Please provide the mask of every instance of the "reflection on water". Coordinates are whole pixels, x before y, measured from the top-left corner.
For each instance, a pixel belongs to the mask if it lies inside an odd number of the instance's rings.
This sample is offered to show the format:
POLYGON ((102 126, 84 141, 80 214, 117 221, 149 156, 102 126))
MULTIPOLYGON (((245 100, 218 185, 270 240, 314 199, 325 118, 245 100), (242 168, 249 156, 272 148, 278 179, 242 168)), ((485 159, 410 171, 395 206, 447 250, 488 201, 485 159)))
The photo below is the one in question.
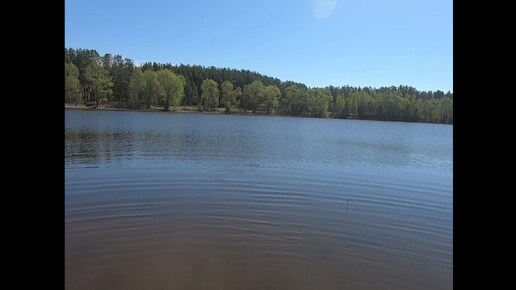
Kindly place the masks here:
POLYGON ((322 164, 340 166, 380 167, 381 166, 437 170, 442 169, 450 172, 452 167, 451 152, 451 126, 445 125, 340 120, 309 119, 281 117, 218 116, 195 114, 155 114, 128 112, 101 112, 109 115, 107 123, 88 123, 88 114, 100 112, 70 112, 76 114, 86 114, 80 121, 68 118, 65 133, 66 147, 65 160, 68 166, 85 163, 109 163, 127 160, 153 159, 157 161, 184 160, 191 162, 203 162, 215 159, 219 162, 250 163, 272 163, 280 165, 301 166, 322 164), (142 114, 159 123, 156 127, 151 123, 135 123, 124 126, 123 120, 109 122, 115 115, 117 119, 130 119, 136 114, 142 114))
POLYGON ((65 127, 65 289, 436 289, 452 289, 452 126, 442 125, 273 117, 121 112, 66 111, 65 127))

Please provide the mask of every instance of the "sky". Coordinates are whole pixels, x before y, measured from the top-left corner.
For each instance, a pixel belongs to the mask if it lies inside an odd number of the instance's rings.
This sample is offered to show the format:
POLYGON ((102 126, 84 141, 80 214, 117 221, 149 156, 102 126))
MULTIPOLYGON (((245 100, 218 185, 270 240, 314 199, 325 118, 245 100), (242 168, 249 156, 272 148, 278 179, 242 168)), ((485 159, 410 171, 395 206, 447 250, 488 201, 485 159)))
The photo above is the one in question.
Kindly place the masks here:
POLYGON ((223 67, 249 70, 281 79, 304 83, 309 87, 344 86, 374 87, 408 85, 422 91, 432 90, 453 91, 453 0, 182 0, 65 0, 65 47, 94 49, 102 55, 108 53, 130 58, 137 64, 149 61, 153 62, 223 67))

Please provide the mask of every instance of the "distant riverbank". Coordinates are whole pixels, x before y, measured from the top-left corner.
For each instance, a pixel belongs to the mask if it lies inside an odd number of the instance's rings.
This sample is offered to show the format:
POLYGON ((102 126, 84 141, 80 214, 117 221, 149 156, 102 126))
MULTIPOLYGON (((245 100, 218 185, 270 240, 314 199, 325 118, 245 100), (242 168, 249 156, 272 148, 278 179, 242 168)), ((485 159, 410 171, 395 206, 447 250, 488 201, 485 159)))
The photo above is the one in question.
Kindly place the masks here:
MULTIPOLYGON (((133 108, 125 108, 109 106, 110 105, 97 107, 93 106, 87 106, 83 104, 77 105, 65 104, 65 109, 75 110, 108 111, 122 111, 145 112, 152 112, 185 113, 219 114, 225 114, 225 108, 215 108, 210 111, 200 111, 197 106, 179 106, 172 110, 172 106, 169 111, 164 111, 163 107, 155 106, 151 106, 150 109, 144 108, 137 109, 133 108)), ((297 117, 298 118, 322 118, 320 117, 298 116, 286 114, 280 112, 272 114, 268 114, 262 111, 258 111, 254 113, 252 111, 248 110, 244 113, 242 109, 237 110, 233 110, 228 114, 235 115, 267 116, 297 117)), ((326 112, 326 119, 370 120, 375 121, 413 123, 425 123, 432 124, 428 122, 415 122, 396 120, 388 120, 360 118, 337 118, 330 112, 326 112)), ((440 123, 436 124, 450 125, 454 124, 440 123)))
MULTIPOLYGON (((75 105, 65 104, 65 109, 90 110, 97 110, 120 111, 127 111, 150 112, 164 112, 163 107, 151 106, 149 109, 145 108, 138 109, 130 108, 126 108, 107 106, 100 106, 98 107, 82 105, 75 105)), ((170 110, 167 112, 174 113, 179 113, 194 112, 201 113, 201 111, 195 106, 179 106, 174 110, 170 110)), ((225 113, 225 108, 216 108, 210 112, 204 111, 203 113, 225 113)), ((240 112, 231 112, 231 114, 245 114, 240 112)), ((250 112, 246 113, 252 114, 250 112)))
POLYGON ((291 81, 286 81, 247 70, 184 65, 174 66, 170 64, 148 63, 136 67, 131 59, 106 54, 102 57, 94 50, 65 48, 65 104, 83 104, 87 106, 69 106, 76 109, 127 110, 120 105, 129 105, 140 108, 133 111, 162 111, 164 104, 188 104, 188 106, 179 106, 172 112, 199 112, 201 107, 203 112, 214 113, 225 113, 225 108, 217 108, 229 106, 232 114, 291 116, 297 117, 353 119, 399 122, 409 122, 453 124, 453 93, 441 91, 420 91, 413 87, 401 85, 375 88, 367 86, 363 87, 341 86, 309 87, 305 84, 291 81), (98 105, 109 107, 97 108, 98 105), (154 107, 146 109, 149 105, 154 107))
MULTIPOLYGON (((158 112, 181 113, 196 113, 219 114, 225 114, 225 108, 215 108, 210 111, 200 111, 197 106, 179 106, 175 108, 175 110, 164 111, 163 107, 151 106, 150 109, 144 108, 138 109, 130 108, 126 108, 107 106, 101 106, 97 107, 93 106, 87 106, 82 104, 78 105, 65 104, 65 109, 84 110, 95 110, 118 111, 125 111, 148 112, 158 112)), ((264 112, 258 112, 252 113, 252 111, 248 110, 244 113, 243 110, 233 110, 228 114, 243 115, 267 115, 272 116, 271 114, 267 114, 264 112)), ((286 116, 295 117, 295 116, 279 114, 273 114, 279 116, 286 116)))

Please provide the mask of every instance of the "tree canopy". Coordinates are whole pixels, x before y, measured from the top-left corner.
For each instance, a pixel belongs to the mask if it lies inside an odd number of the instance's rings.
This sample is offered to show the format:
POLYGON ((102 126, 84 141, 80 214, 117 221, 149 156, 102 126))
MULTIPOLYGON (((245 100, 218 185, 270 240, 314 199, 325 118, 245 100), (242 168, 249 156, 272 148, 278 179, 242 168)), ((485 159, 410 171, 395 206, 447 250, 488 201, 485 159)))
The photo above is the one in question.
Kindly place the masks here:
POLYGON ((157 78, 160 84, 162 89, 163 99, 162 101, 165 111, 169 111, 169 106, 171 105, 175 108, 179 105, 184 97, 184 93, 185 79, 183 76, 179 76, 167 69, 162 69, 157 72, 157 78))
POLYGON ((199 103, 201 107, 201 111, 207 110, 209 112, 214 108, 218 107, 219 91, 217 82, 211 79, 206 79, 202 82, 201 87, 201 97, 199 103))
POLYGON ((108 54, 101 56, 96 50, 65 48, 65 104, 105 105, 116 107, 142 108, 161 107, 164 111, 175 110, 179 106, 197 106, 201 111, 205 110, 210 111, 216 108, 225 108, 226 114, 234 111, 314 117, 320 117, 440 123, 453 124, 453 93, 440 91, 421 91, 409 86, 397 86, 374 88, 369 87, 331 86, 320 88, 311 88, 301 83, 290 81, 284 81, 252 71, 192 65, 148 62, 136 67, 132 60, 121 56, 108 54))
POLYGON ((77 105, 77 104, 81 102, 79 72, 78 68, 72 63, 65 63, 65 102, 77 105))

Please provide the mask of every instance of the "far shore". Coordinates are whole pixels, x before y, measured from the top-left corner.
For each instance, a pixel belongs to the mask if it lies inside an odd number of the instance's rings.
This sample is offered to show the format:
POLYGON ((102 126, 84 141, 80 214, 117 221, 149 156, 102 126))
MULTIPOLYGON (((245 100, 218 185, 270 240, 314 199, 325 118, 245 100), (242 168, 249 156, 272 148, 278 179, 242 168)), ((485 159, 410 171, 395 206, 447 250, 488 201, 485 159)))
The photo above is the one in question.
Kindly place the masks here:
MULTIPOLYGON (((174 113, 190 113, 213 114, 225 114, 225 108, 215 108, 210 111, 200 111, 197 106, 176 106, 173 111, 171 106, 169 111, 165 111, 163 107, 151 106, 150 109, 144 108, 137 109, 133 108, 125 108, 110 106, 109 105, 96 107, 97 106, 87 106, 83 104, 75 105, 69 104, 65 104, 65 109, 76 110, 86 110, 117 111, 151 112, 174 113)), ((248 110, 244 113, 242 109, 230 111, 230 115, 264 116, 276 116, 296 118, 309 118, 322 119, 319 117, 314 117, 298 116, 283 114, 280 112, 276 112, 272 114, 268 114, 263 111, 258 111, 254 113, 252 111, 248 110)), ((386 122, 405 123, 427 123, 425 122, 414 122, 398 120, 381 120, 369 119, 351 118, 347 118, 347 120, 366 120, 386 122)), ((324 119, 341 119, 339 118, 335 118, 329 111, 324 119)), ((438 123, 434 124, 450 125, 454 124, 438 123)))
MULTIPOLYGON (((197 106, 179 106, 173 109, 171 106, 169 111, 165 111, 162 107, 155 106, 151 106, 150 109, 144 108, 137 109, 133 108, 126 108, 107 106, 101 106, 97 107, 93 106, 87 106, 83 104, 75 105, 65 104, 65 109, 86 110, 96 110, 119 111, 125 111, 148 112, 157 112, 180 113, 195 113, 218 114, 226 114, 225 108, 215 108, 210 111, 200 111, 197 106)), ((228 114, 243 115, 271 115, 264 112, 254 112, 247 110, 244 114, 243 110, 233 110, 228 114)), ((274 115, 284 116, 280 114, 272 114, 274 115)))

